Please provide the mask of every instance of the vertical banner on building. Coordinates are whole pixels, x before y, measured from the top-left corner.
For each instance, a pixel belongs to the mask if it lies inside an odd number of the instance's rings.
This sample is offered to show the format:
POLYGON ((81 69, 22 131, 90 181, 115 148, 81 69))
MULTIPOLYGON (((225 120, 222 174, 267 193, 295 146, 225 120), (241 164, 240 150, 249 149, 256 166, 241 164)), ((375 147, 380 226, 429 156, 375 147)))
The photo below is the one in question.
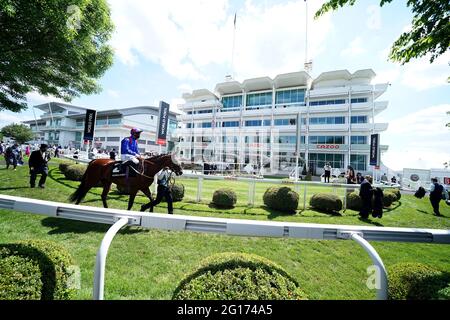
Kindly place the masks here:
POLYGON ((169 111, 170 105, 167 103, 162 101, 160 102, 159 113, 159 118, 156 143, 159 145, 165 145, 167 140, 168 123, 169 119, 169 111))
POLYGON ((380 135, 378 134, 373 134, 371 135, 370 154, 370 165, 373 166, 380 166, 380 151, 379 153, 380 144, 379 146, 380 140, 379 142, 380 135))
POLYGON ((94 138, 94 134, 96 118, 96 111, 94 110, 88 110, 90 109, 86 110, 85 124, 83 140, 84 138, 85 142, 87 141, 92 141, 94 138))

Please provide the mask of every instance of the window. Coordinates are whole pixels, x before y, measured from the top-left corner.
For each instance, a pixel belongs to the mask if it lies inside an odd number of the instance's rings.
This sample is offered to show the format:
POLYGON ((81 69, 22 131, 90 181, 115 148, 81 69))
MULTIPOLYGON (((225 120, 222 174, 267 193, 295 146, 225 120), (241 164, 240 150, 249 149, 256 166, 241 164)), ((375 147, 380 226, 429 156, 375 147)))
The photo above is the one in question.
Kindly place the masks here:
POLYGON ((296 136, 279 136, 278 139, 278 143, 283 144, 296 144, 296 136))
POLYGON ((343 136, 310 136, 309 139, 309 143, 312 144, 345 144, 345 137, 343 136))
POLYGON ((101 119, 97 119, 96 121, 96 125, 99 126, 106 125, 107 123, 107 119, 105 118, 101 119))
POLYGON ((225 109, 240 109, 238 108, 242 107, 242 95, 238 95, 240 96, 223 97, 222 100, 223 109, 222 111, 224 112, 229 111, 225 109))
POLYGON ((193 124, 192 123, 188 123, 187 126, 187 128, 190 128, 188 129, 193 128, 193 124))
POLYGON ((338 99, 334 100, 328 100, 312 101, 310 102, 310 106, 319 106, 330 105, 341 104, 345 104, 346 102, 346 100, 344 99, 338 99))
POLYGON ((239 127, 239 121, 225 121, 222 123, 222 127, 239 127))
POLYGON ((108 125, 116 125, 121 124, 121 118, 119 117, 110 117, 108 120, 108 125))
POLYGON ((323 125, 328 124, 326 125, 337 124, 345 124, 345 117, 317 117, 315 118, 311 118, 310 120, 310 124, 313 125, 323 125))
POLYGON ((120 137, 107 137, 107 142, 116 142, 120 141, 120 137))
POLYGON ((82 137, 82 132, 76 132, 75 135, 75 141, 77 142, 81 141, 82 137))
POLYGON ((210 122, 203 122, 202 124, 202 128, 211 128, 212 127, 212 123, 210 122))
POLYGON ((363 171, 367 170, 367 156, 365 155, 351 155, 350 164, 355 170, 363 171))
POLYGON ((344 155, 342 154, 324 154, 310 153, 309 156, 309 163, 310 167, 320 168, 324 168, 325 164, 329 162, 333 169, 334 168, 344 168, 344 155))
POLYGON ((200 110, 196 113, 201 114, 209 114, 213 112, 213 110, 200 110))
POLYGON ((351 136, 351 144, 363 145, 367 144, 367 136, 351 136))
POLYGON ((265 106, 272 105, 272 92, 264 92, 266 93, 262 93, 248 94, 247 97, 247 104, 246 102, 247 107, 258 106, 265 106))
POLYGON ((305 96, 305 90, 303 89, 292 89, 294 90, 289 90, 277 91, 276 94, 276 104, 284 104, 299 103, 304 104, 305 96))
POLYGON ((283 126, 292 125, 296 125, 296 119, 275 119, 274 121, 274 125, 277 126, 283 126))
POLYGON ((366 98, 352 98, 351 101, 351 103, 367 103, 368 99, 366 98))
POLYGON ((351 123, 354 124, 364 124, 368 123, 368 121, 367 116, 352 116, 351 119, 351 123))

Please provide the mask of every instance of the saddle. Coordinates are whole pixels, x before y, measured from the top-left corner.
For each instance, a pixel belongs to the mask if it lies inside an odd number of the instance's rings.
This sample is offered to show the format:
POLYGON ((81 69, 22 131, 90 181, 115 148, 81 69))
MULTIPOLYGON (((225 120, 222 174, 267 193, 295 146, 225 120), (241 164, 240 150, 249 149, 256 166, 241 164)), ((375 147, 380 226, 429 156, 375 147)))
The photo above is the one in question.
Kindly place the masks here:
POLYGON ((137 175, 136 171, 134 170, 138 170, 138 165, 135 164, 131 161, 124 161, 126 162, 120 161, 115 161, 111 175, 113 177, 136 177, 137 175))

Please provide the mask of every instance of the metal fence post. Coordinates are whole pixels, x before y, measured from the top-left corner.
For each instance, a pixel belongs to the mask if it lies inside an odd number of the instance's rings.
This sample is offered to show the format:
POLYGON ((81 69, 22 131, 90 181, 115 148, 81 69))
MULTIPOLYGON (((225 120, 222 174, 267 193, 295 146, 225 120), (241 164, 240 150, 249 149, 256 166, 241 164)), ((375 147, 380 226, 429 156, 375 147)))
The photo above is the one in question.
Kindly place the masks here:
POLYGON ((202 197, 202 191, 203 177, 199 176, 201 177, 198 177, 197 195, 197 197, 196 201, 199 202, 201 201, 202 197))
POLYGON ((128 224, 128 218, 121 218, 116 222, 115 222, 105 235, 102 241, 96 257, 95 271, 94 275, 93 298, 95 300, 104 300, 104 283, 105 273, 106 259, 110 245, 114 237, 120 229, 124 226, 128 224))
POLYGON ((255 191, 256 182, 254 180, 249 182, 249 186, 248 201, 248 205, 252 206, 254 205, 255 191))
POLYGON ((306 210, 306 204, 307 188, 307 184, 304 184, 304 189, 303 204, 303 210, 306 210))

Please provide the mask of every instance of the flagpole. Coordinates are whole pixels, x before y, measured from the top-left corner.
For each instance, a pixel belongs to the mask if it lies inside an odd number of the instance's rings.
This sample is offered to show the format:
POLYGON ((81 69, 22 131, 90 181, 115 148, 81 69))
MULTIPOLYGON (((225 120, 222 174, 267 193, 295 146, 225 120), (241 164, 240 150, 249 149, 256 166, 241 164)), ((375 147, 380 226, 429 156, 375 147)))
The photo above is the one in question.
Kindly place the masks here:
POLYGON ((235 13, 234 21, 233 36, 232 52, 231 63, 231 74, 233 80, 234 78, 234 63, 235 47, 236 29, 236 25, 237 13, 235 13))

